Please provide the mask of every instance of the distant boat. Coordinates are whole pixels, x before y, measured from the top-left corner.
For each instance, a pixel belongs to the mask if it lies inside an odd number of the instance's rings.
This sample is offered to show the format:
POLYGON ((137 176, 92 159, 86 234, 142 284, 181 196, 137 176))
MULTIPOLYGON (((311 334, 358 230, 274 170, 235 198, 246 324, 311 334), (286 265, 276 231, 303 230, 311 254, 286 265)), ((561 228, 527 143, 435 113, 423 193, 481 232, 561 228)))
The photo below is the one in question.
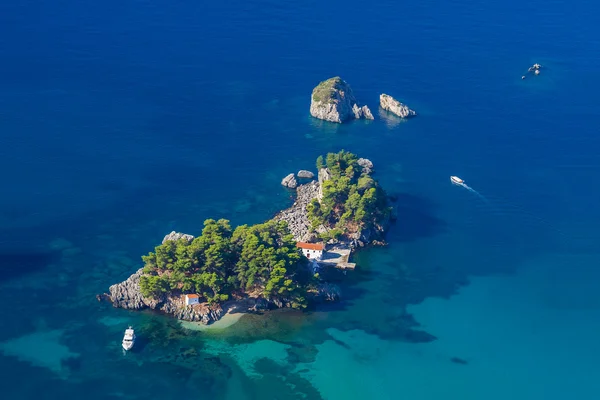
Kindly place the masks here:
POLYGON ((122 346, 125 351, 127 351, 131 350, 134 345, 136 337, 134 331, 134 330, 130 325, 129 328, 125 330, 125 332, 122 343, 122 346))
POLYGON ((450 179, 452 183, 460 185, 464 184, 464 180, 456 176, 451 176, 450 179))

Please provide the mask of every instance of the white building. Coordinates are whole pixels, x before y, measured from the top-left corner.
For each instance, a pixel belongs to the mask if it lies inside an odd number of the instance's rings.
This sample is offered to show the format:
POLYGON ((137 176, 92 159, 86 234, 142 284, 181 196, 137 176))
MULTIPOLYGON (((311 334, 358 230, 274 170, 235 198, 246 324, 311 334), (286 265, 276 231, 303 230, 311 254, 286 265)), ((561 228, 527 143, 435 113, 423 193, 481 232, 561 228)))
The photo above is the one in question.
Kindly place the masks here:
POLYGON ((304 256, 312 260, 320 260, 322 257, 324 249, 324 244, 312 243, 298 242, 297 247, 301 249, 304 256))
POLYGON ((196 294, 187 294, 184 296, 185 304, 186 305, 190 305, 199 304, 199 296, 196 294))

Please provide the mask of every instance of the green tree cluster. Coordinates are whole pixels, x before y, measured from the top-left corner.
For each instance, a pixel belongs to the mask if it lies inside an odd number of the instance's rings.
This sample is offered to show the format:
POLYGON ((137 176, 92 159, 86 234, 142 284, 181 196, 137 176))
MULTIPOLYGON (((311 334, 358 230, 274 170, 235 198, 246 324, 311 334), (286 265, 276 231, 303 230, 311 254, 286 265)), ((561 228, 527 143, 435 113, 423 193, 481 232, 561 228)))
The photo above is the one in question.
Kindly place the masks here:
POLYGON ((321 200, 314 199, 307 205, 307 209, 312 228, 316 229, 320 225, 330 228, 329 232, 323 235, 323 239, 336 238, 346 234, 355 232, 360 229, 371 226, 390 216, 391 211, 386 193, 370 175, 364 172, 362 167, 358 164, 358 157, 354 154, 343 150, 338 153, 329 153, 324 157, 320 156, 317 160, 317 169, 326 167, 331 178, 322 183, 322 191, 323 195, 321 200))
POLYGON ((139 281, 142 295, 152 298, 167 293, 199 293, 210 302, 226 301, 233 292, 258 292, 270 299, 278 297, 289 300, 294 307, 304 307, 306 302, 304 297, 305 287, 311 278, 285 222, 270 221, 252 226, 243 225, 232 230, 229 221, 224 219, 217 220, 209 219, 204 222, 202 234, 190 242, 184 239, 176 241, 168 241, 156 247, 154 252, 142 257, 145 264, 144 273, 139 281))

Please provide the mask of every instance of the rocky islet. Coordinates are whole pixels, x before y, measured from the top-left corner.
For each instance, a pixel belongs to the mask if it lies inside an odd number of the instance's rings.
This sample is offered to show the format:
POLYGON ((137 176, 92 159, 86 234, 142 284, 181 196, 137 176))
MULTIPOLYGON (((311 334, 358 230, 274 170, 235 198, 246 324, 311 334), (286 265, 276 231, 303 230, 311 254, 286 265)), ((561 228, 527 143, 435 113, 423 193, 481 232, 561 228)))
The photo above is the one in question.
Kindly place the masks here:
MULTIPOLYGON (((340 123, 356 119, 364 119, 373 120, 374 118, 369 107, 365 105, 359 106, 355 97, 349 84, 339 77, 333 77, 321 82, 313 89, 311 97, 310 114, 315 118, 331 122, 340 123)), ((384 110, 389 112, 403 119, 414 117, 418 114, 406 105, 387 94, 380 94, 380 107, 384 110)))
POLYGON ((393 114, 401 118, 408 118, 413 117, 417 115, 415 111, 411 109, 407 106, 389 95, 385 94, 380 94, 380 107, 384 110, 388 111, 393 114))
POLYGON ((359 106, 350 86, 350 85, 339 77, 334 77, 319 83, 313 90, 311 97, 310 113, 313 117, 327 121, 341 123, 353 119, 366 119, 373 120, 374 118, 367 105, 359 106))
MULTIPOLYGON (((237 293, 228 300, 220 303, 205 303, 186 305, 182 293, 167 293, 156 298, 147 298, 142 295, 140 288, 140 280, 144 272, 144 268, 140 268, 123 282, 110 286, 109 293, 98 296, 98 300, 107 299, 116 307, 135 310, 139 310, 147 308, 163 312, 182 320, 199 322, 206 324, 216 321, 228 312, 254 312, 273 308, 292 307, 291 303, 284 297, 266 298, 258 292, 237 293)), ((285 221, 295 241, 312 241, 319 240, 319 234, 327 232, 328 228, 322 226, 312 230, 307 210, 308 204, 315 199, 322 198, 322 184, 333 177, 327 167, 319 169, 318 179, 296 187, 296 198, 292 206, 276 214, 273 219, 277 221, 285 221)), ((340 240, 331 240, 330 245, 353 249, 370 243, 377 244, 383 243, 381 239, 388 226, 388 220, 371 227, 359 230, 340 240)), ((305 294, 313 302, 334 301, 340 298, 339 286, 322 280, 305 294)), ((189 242, 195 239, 193 235, 173 231, 164 237, 162 244, 170 240, 177 241, 183 239, 189 242)), ((362 168, 361 174, 366 175, 373 173, 373 164, 369 159, 361 158, 355 163, 362 168)))

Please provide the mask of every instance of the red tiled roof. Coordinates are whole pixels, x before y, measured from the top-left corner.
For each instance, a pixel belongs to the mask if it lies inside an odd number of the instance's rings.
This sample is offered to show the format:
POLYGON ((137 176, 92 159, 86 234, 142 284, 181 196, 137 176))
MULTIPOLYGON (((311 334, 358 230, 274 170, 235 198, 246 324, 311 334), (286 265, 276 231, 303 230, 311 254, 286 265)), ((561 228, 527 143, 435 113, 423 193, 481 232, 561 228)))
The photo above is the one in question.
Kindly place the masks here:
POLYGON ((186 294, 185 296, 189 298, 199 298, 199 295, 195 294, 186 294))
POLYGON ((297 245, 298 248, 313 250, 320 250, 320 251, 324 250, 324 248, 323 244, 314 243, 310 243, 298 242, 297 245))

